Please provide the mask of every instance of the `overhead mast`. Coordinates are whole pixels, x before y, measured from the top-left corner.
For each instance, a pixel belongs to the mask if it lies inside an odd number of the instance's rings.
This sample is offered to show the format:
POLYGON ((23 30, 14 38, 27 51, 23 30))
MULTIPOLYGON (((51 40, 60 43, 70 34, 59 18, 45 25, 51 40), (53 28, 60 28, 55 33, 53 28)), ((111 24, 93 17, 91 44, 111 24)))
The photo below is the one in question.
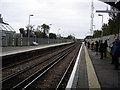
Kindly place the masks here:
POLYGON ((94 14, 94 7, 93 0, 92 0, 91 5, 91 28, 90 29, 92 35, 93 33, 93 26, 94 14))

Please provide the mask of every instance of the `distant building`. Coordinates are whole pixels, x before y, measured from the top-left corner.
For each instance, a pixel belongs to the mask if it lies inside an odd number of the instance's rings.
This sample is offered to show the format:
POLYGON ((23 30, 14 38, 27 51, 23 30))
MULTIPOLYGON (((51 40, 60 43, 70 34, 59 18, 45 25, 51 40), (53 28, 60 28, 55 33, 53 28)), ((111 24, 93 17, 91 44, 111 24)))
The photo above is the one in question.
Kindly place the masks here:
POLYGON ((0 46, 11 46, 13 42, 12 43, 15 33, 16 33, 14 29, 7 23, 4 22, 2 17, 0 13, 0 46))

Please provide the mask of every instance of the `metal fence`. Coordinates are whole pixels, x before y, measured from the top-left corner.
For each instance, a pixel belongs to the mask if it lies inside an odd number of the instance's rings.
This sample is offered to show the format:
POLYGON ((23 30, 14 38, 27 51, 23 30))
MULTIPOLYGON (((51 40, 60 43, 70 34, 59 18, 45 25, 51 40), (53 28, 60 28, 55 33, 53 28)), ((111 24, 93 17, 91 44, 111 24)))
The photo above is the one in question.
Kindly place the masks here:
POLYGON ((51 39, 45 38, 47 39, 42 38, 38 38, 30 37, 28 41, 28 38, 26 37, 22 37, 19 35, 14 35, 14 38, 13 35, 5 35, 7 36, 2 36, 0 39, 0 46, 27 46, 29 41, 29 46, 30 45, 34 45, 33 42, 35 42, 39 44, 37 45, 46 44, 58 43, 67 42, 71 42, 74 40, 66 39, 51 39))

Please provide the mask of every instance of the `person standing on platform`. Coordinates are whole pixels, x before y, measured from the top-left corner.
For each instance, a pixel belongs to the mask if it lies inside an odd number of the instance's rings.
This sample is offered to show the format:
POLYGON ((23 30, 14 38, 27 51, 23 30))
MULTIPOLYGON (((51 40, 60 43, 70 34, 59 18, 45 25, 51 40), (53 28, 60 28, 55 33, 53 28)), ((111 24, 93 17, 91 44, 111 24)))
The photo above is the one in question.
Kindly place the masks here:
POLYGON ((107 40, 105 40, 104 45, 104 49, 103 47, 104 52, 104 56, 106 59, 107 53, 107 46, 108 48, 107 40))
POLYGON ((86 47, 87 42, 88 41, 84 40, 85 44, 86 47))
POLYGON ((90 42, 88 40, 87 44, 89 50, 90 47, 90 42))
POLYGON ((96 55, 98 55, 98 54, 99 42, 97 41, 95 41, 95 47, 96 55))
POLYGON ((113 42, 113 44, 111 48, 111 52, 112 60, 111 64, 114 64, 115 61, 114 57, 115 59, 115 52, 116 42, 113 42))
POLYGON ((94 50, 94 41, 92 39, 91 46, 91 50, 94 50))
POLYGON ((114 59, 115 65, 115 70, 118 70, 119 68, 119 63, 120 51, 120 40, 117 40, 116 42, 115 53, 114 57, 115 61, 114 59))
POLYGON ((103 53, 104 49, 103 51, 104 45, 102 39, 100 42, 99 52, 100 50, 100 57, 101 55, 100 59, 103 59, 103 53))

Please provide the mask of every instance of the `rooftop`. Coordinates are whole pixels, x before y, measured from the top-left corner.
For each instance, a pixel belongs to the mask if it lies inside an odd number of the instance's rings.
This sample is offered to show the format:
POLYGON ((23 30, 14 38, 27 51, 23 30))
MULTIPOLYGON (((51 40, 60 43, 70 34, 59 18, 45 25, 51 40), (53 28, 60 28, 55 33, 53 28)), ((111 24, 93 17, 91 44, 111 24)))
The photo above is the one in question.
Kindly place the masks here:
POLYGON ((1 14, 0 15, 0 31, 10 31, 15 32, 15 31, 9 24, 4 22, 1 14))

